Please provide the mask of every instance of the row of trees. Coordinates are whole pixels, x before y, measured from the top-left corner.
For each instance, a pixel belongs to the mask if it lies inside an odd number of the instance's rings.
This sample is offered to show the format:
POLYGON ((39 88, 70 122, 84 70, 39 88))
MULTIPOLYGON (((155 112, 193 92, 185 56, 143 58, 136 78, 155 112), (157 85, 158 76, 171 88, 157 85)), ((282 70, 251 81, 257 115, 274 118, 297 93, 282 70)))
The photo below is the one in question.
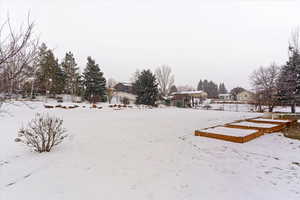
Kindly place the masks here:
POLYGON ((204 81, 200 80, 197 87, 197 90, 201 90, 207 93, 208 94, 208 98, 218 98, 218 95, 221 94, 226 94, 228 92, 226 88, 224 83, 221 83, 218 85, 212 81, 209 81, 205 79, 204 81))
MULTIPOLYGON (((81 96, 90 101, 104 100, 106 80, 103 76, 98 64, 90 57, 87 58, 87 63, 83 73, 81 74, 78 67, 72 52, 67 52, 61 62, 56 58, 52 50, 48 48, 45 43, 42 43, 38 50, 37 56, 31 64, 30 71, 26 70, 23 71, 29 76, 21 83, 17 86, 24 88, 27 93, 33 95, 35 91, 41 94, 54 96, 57 94, 69 94, 73 96, 81 96)), ((15 93, 18 88, 11 87, 11 91, 15 93)))
MULTIPOLYGON (((92 102, 101 101, 105 101, 107 92, 106 84, 106 80, 98 64, 90 57, 87 58, 87 63, 83 73, 80 73, 79 68, 72 52, 67 52, 61 62, 55 56, 53 50, 49 49, 44 42, 40 46, 38 39, 33 36, 33 30, 34 24, 28 20, 28 24, 26 28, 17 33, 13 32, 8 18, 2 25, 0 32, 0 36, 7 32, 4 39, 0 38, 0 94, 6 94, 10 95, 24 92, 29 96, 33 97, 35 93, 54 96, 57 94, 69 94, 74 96, 79 95, 92 102), (7 30, 3 31, 6 26, 7 30)), ((141 104, 154 105, 155 101, 159 99, 159 95, 166 96, 170 93, 174 81, 174 77, 171 73, 171 68, 165 65, 157 69, 154 74, 149 70, 144 70, 140 73, 136 73, 136 79, 134 83, 134 90, 138 97, 136 103, 141 104)), ((0 106, 4 99, 0 97, 0 106)), ((107 83, 112 85, 112 79, 107 83)))
POLYGON ((255 91, 255 103, 260 111, 263 111, 262 106, 265 105, 267 106, 269 111, 272 112, 274 107, 277 105, 290 105, 292 114, 296 111, 295 107, 297 102, 299 102, 300 92, 300 60, 299 37, 299 31, 294 31, 292 35, 288 50, 288 60, 285 65, 279 67, 274 63, 267 67, 261 67, 253 72, 250 78, 253 88, 255 91))
MULTIPOLYGON (((90 57, 87 58, 87 63, 83 73, 81 75, 73 54, 71 52, 67 52, 60 63, 51 49, 47 48, 46 44, 43 43, 39 46, 39 39, 35 36, 33 31, 34 27, 34 23, 28 18, 27 24, 24 28, 16 29, 13 28, 10 22, 10 17, 0 23, 1 27, 0 32, 0 94, 5 94, 10 95, 19 93, 24 91, 33 98, 35 92, 48 95, 54 95, 63 93, 73 95, 80 95, 89 101, 104 100, 106 80, 103 76, 98 64, 90 57)), ((0 107, 4 100, 0 95, 0 107)))

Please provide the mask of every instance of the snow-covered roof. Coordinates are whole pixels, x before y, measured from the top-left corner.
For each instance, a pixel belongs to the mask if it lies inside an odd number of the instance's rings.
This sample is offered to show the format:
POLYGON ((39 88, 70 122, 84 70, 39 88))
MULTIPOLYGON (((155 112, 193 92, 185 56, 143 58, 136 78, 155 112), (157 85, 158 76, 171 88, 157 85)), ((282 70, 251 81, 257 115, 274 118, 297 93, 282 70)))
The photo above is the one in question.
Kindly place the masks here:
POLYGON ((186 91, 176 92, 172 93, 172 95, 181 94, 201 94, 206 93, 204 91, 200 90, 196 91, 186 91))
POLYGON ((123 84, 125 86, 131 87, 132 85, 132 83, 122 82, 120 83, 123 84))

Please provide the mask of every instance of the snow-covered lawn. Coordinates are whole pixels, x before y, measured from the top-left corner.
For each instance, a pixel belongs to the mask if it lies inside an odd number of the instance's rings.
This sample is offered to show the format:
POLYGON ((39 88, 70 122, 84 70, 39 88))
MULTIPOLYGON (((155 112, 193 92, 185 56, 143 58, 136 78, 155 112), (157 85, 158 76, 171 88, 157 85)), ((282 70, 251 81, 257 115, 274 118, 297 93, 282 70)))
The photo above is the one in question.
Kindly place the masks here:
POLYGON ((245 144, 239 144, 208 138, 194 136, 194 130, 222 124, 249 117, 255 117, 259 114, 236 112, 210 111, 170 108, 113 110, 105 105, 103 109, 78 108, 70 110, 58 109, 44 109, 41 103, 34 103, 31 109, 23 105, 19 106, 4 105, 10 115, 2 114, 0 120, 0 200, 71 200, 94 199, 117 200, 121 199, 136 200, 152 199, 159 200, 196 200, 205 199, 248 200, 276 199, 281 200, 300 199, 300 141, 288 139, 278 133, 262 136, 245 144), (40 154, 29 151, 26 147, 14 142, 18 128, 32 118, 36 112, 48 112, 57 116, 63 117, 69 136, 61 145, 54 148, 52 152, 40 154))

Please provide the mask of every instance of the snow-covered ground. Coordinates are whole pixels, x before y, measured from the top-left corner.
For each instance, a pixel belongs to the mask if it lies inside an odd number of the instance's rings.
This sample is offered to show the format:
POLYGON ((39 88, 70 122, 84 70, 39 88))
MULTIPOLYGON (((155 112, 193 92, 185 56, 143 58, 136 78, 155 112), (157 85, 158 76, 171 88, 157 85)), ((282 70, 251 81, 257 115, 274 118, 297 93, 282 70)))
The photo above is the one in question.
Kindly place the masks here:
POLYGON ((17 106, 3 105, 7 112, 2 114, 0 120, 0 200, 71 200, 94 199, 117 200, 121 199, 140 200, 148 199, 163 200, 197 200, 201 199, 244 200, 260 200, 264 199, 281 200, 295 200, 300 199, 300 141, 288 139, 278 133, 262 136, 245 144, 239 144, 208 138, 194 136, 194 130, 222 124, 245 118, 259 116, 253 113, 209 111, 189 109, 166 108, 146 109, 128 108, 121 110, 115 110, 104 105, 103 109, 80 108, 65 110, 60 108, 45 110, 41 104, 36 102, 29 107, 22 105, 17 106), (61 145, 54 148, 52 152, 40 154, 29 151, 26 147, 14 142, 18 129, 34 116, 35 112, 45 112, 62 117, 69 136, 61 145))

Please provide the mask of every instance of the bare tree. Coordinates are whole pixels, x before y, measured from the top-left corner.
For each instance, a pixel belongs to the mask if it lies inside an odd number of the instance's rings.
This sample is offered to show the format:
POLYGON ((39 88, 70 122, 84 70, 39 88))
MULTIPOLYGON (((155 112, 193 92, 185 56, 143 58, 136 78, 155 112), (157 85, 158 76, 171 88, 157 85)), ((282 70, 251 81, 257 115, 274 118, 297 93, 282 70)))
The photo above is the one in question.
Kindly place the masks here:
POLYGON ((8 16, 6 20, 6 21, 2 23, 0 30, 0 67, 3 63, 8 62, 8 60, 14 57, 27 46, 31 38, 33 31, 34 23, 29 20, 29 14, 28 17, 27 26, 24 28, 21 26, 20 30, 16 32, 13 29, 10 22, 10 18, 8 16), (7 34, 3 36, 3 35, 6 31, 8 33, 7 34))
POLYGON ((107 81, 107 88, 113 88, 117 83, 117 81, 115 79, 111 78, 110 77, 107 81))
POLYGON ((261 105, 265 105, 269 107, 268 108, 269 112, 272 112, 274 107, 275 107, 278 102, 277 91, 278 91, 277 86, 277 82, 280 70, 280 68, 274 63, 267 67, 261 67, 253 72, 250 77, 251 83, 253 88, 256 92, 256 95, 254 95, 255 99, 255 101, 259 107, 261 112, 261 105))
POLYGON ((112 99, 115 94, 114 86, 118 83, 112 78, 110 78, 107 80, 107 84, 106 88, 107 87, 106 91, 108 99, 109 104, 111 103, 112 99))
POLYGON ((34 61, 37 59, 38 49, 38 40, 27 45, 27 47, 22 49, 19 53, 15 56, 11 58, 5 63, 3 65, 2 69, 3 75, 3 79, 1 80, 5 82, 2 85, 2 90, 11 94, 17 89, 21 89, 20 88, 24 83, 28 81, 28 78, 30 78, 34 77, 37 67, 34 61))
POLYGON ((0 30, 0 84, 1 82, 0 92, 11 92, 15 86, 21 84, 28 77, 32 75, 34 65, 33 64, 37 56, 38 48, 38 39, 33 38, 33 31, 34 23, 29 20, 29 14, 27 24, 25 27, 21 26, 18 32, 12 28, 9 16, 6 21, 2 23, 0 30))
POLYGON ((161 95, 166 96, 169 94, 170 90, 174 83, 174 75, 172 75, 172 72, 171 67, 170 67, 167 65, 162 65, 162 66, 156 69, 155 74, 158 81, 159 87, 159 88, 161 95))

